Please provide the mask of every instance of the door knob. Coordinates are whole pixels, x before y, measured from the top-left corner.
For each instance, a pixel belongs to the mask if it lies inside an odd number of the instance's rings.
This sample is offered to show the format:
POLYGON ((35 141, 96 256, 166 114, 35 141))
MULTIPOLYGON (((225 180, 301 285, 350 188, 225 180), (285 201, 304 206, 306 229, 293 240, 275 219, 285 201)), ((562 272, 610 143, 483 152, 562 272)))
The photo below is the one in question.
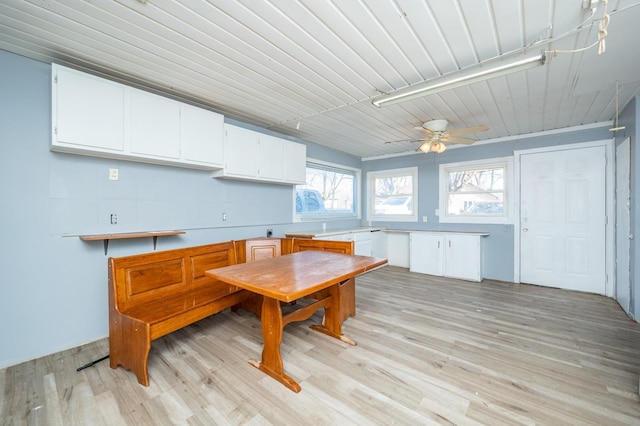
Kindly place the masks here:
POLYGON ((528 230, 528 228, 523 228, 522 230, 523 232, 527 232, 528 230))

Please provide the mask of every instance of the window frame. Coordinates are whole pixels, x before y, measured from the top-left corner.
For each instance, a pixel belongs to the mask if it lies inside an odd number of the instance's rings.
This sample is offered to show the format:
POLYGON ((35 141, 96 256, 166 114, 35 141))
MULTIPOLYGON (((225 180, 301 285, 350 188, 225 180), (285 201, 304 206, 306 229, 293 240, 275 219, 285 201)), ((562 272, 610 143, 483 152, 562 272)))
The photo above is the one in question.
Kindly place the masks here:
POLYGON ((408 168, 390 169, 367 172, 367 201, 368 199, 367 219, 369 222, 376 221, 402 222, 418 222, 418 167, 406 167, 408 168), (402 176, 411 176, 412 180, 412 215, 407 215, 375 214, 375 180, 378 178, 399 177, 402 176))
POLYGON ((361 170, 357 168, 315 159, 307 158, 306 164, 306 168, 316 166, 315 168, 319 169, 339 172, 343 171, 354 176, 354 198, 353 202, 355 207, 354 212, 346 213, 336 213, 332 212, 320 213, 297 213, 296 208, 296 192, 299 187, 304 185, 293 185, 292 192, 292 213, 293 217, 292 221, 295 223, 306 222, 322 222, 336 220, 361 219, 361 170))
POLYGON ((507 157, 500 157, 481 160, 476 160, 452 163, 443 163, 439 165, 439 209, 438 214, 440 223, 495 224, 514 224, 514 200, 515 196, 514 185, 514 177, 513 156, 507 157), (458 171, 496 168, 499 167, 504 168, 503 179, 504 177, 503 202, 505 211, 503 215, 494 215, 492 216, 479 214, 475 215, 471 214, 465 215, 447 215, 447 209, 449 196, 448 173, 458 171))

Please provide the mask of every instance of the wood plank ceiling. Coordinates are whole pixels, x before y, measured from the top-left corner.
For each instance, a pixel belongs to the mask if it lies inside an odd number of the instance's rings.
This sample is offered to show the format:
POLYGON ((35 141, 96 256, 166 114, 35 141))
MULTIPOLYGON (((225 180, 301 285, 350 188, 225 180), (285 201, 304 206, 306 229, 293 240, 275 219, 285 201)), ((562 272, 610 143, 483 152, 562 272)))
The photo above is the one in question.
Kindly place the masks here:
POLYGON ((388 144, 384 141, 422 137, 413 127, 432 119, 447 118, 450 130, 484 123, 490 130, 471 136, 486 141, 580 125, 610 125, 616 114, 616 81, 619 87, 618 106, 623 107, 640 92, 640 51, 635 44, 640 38, 640 0, 452 0, 192 0, 188 1, 150 0, 82 1, 76 0, 3 0, 0 4, 0 49, 47 62, 59 63, 205 106, 230 118, 363 157, 382 156, 414 151, 417 145, 409 142, 388 144), (381 108, 372 105, 372 99, 433 78, 505 60, 510 61, 545 51, 581 49, 597 41, 599 26, 605 7, 610 16, 604 53, 599 56, 597 46, 582 52, 550 54, 544 66, 381 108))

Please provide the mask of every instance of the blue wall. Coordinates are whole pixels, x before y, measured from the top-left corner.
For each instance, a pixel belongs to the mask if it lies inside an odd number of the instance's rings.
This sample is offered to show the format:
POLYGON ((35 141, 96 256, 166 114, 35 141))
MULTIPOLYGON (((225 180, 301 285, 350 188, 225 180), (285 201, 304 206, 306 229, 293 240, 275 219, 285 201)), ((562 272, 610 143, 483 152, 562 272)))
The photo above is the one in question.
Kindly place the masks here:
POLYGON ((640 137, 640 129, 637 125, 640 121, 640 97, 636 97, 625 109, 620 116, 620 125, 625 127, 624 131, 616 132, 616 143, 620 143, 629 136, 630 138, 631 164, 630 190, 631 194, 630 211, 630 234, 634 236, 630 243, 630 267, 631 295, 630 302, 632 314, 636 320, 640 317, 640 265, 638 265, 638 259, 640 259, 640 240, 637 233, 640 232, 640 199, 637 195, 640 190, 640 151, 637 145, 638 137, 640 137))

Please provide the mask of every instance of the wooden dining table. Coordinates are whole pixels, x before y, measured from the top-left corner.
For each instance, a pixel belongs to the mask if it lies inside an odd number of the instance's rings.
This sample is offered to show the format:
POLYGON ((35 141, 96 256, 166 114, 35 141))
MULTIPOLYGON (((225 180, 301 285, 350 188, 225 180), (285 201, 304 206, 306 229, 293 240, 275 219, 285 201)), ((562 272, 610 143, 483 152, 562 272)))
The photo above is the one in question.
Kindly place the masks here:
POLYGON ((324 308, 324 317, 321 325, 311 325, 313 329, 352 345, 357 343, 342 334, 342 320, 340 314, 340 284, 360 274, 388 263, 387 259, 365 256, 343 254, 326 251, 318 251, 308 250, 267 259, 209 270, 204 274, 262 296, 260 315, 264 343, 261 361, 249 360, 249 363, 296 392, 301 390, 300 385, 284 372, 282 356, 280 350, 284 327, 289 323, 309 319, 319 308, 324 308), (291 302, 313 295, 313 302, 284 315, 282 309, 283 302, 291 302))

